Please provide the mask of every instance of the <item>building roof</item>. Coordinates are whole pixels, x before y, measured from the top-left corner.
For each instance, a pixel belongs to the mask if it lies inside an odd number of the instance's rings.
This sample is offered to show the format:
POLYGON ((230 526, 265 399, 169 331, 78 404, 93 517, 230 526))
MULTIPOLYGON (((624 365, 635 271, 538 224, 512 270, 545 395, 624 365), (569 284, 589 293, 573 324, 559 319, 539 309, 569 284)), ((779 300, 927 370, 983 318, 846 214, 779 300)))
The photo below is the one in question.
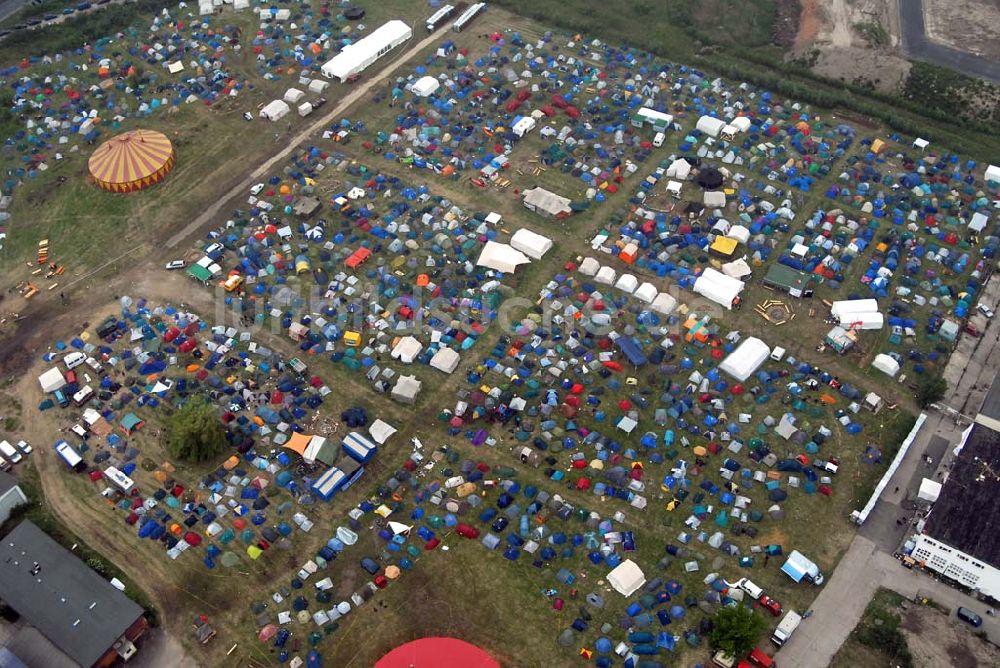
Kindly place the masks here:
POLYGON ((978 422, 986 424, 992 428, 1000 430, 1000 376, 996 376, 984 400, 977 417, 978 422))
POLYGON ((18 485, 17 479, 7 473, 0 471, 0 498, 9 491, 18 485))
POLYGON ((36 628, 64 653, 82 666, 88 667, 97 662, 144 613, 142 608, 51 538, 32 522, 23 521, 0 541, 0 590, 3 600, 20 614, 25 621, 36 628), (40 569, 32 576, 36 564, 40 569))
POLYGON ((960 452, 954 461, 948 477, 928 517, 924 533, 937 540, 1000 569, 1000 535, 995 528, 1000 525, 1000 433, 976 423, 966 437, 960 452))

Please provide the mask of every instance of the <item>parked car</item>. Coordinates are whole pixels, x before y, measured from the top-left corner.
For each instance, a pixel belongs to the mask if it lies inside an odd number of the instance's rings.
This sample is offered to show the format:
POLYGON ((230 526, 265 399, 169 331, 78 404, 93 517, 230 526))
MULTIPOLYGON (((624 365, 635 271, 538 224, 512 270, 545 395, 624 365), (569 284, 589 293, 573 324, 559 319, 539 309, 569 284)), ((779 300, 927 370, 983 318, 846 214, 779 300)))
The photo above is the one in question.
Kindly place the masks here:
POLYGON ((980 627, 982 624, 982 618, 972 610, 965 607, 959 607, 956 612, 958 618, 974 627, 980 627))
POLYGON ((165 264, 165 269, 169 270, 180 269, 184 268, 186 264, 184 260, 173 260, 165 264))
POLYGON ((774 616, 777 617, 782 614, 782 608, 780 602, 764 594, 759 600, 760 604, 774 616))
POLYGON ((262 192, 265 187, 265 183, 258 183, 250 188, 250 194, 255 196, 262 192))
POLYGON ((989 306, 981 302, 977 305, 977 310, 986 317, 990 319, 994 317, 994 310, 989 306))
POLYGON ((19 440, 17 446, 21 451, 22 453, 26 454, 30 454, 33 450, 32 446, 28 442, 24 440, 19 440))

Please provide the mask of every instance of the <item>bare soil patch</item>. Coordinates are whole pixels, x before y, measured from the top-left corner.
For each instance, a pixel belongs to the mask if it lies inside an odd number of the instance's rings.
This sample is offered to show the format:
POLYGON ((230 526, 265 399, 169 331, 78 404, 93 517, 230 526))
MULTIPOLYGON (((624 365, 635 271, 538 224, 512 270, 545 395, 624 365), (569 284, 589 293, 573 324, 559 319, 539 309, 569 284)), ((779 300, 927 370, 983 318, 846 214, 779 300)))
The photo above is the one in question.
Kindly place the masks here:
POLYGON ((1000 57, 1000 0, 923 0, 925 24, 928 36, 934 41, 960 50, 996 59, 1000 57))
POLYGON ((900 629, 904 635, 914 660, 914 665, 924 668, 950 668, 954 666, 979 666, 1000 665, 1000 649, 993 645, 973 635, 972 630, 962 622, 948 617, 936 609, 925 606, 912 606, 907 611, 902 611, 900 629))

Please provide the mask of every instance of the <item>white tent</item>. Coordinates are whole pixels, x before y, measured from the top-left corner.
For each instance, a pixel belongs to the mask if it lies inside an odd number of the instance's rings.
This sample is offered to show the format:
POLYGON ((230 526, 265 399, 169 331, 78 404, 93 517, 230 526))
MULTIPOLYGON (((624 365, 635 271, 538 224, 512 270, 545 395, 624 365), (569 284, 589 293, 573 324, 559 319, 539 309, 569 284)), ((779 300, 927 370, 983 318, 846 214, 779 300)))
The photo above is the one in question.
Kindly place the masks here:
POLYGON ((434 355, 429 362, 430 366, 447 374, 453 373, 459 364, 460 356, 458 352, 446 347, 441 347, 434 355))
POLYGON ((725 206, 726 202, 726 197, 724 192, 720 191, 705 191, 703 197, 703 202, 706 207, 715 208, 721 208, 725 206))
POLYGON ((673 161, 664 174, 670 178, 675 178, 682 181, 687 179, 691 170, 691 165, 684 158, 680 158, 673 161))
POLYGON ((984 180, 988 182, 1000 183, 1000 166, 992 165, 992 164, 987 166, 984 175, 984 180))
POLYGON ((237 11, 249 8, 249 0, 233 0, 233 9, 237 11))
POLYGON ((739 279, 752 274, 752 270, 745 260, 741 258, 734 261, 723 264, 721 268, 723 273, 728 276, 739 279))
POLYGON ((636 298, 648 304, 652 303, 656 299, 658 291, 652 283, 645 282, 637 288, 633 293, 636 298))
POLYGON ((660 292, 649 306, 651 310, 666 316, 671 314, 677 308, 677 300, 670 294, 660 292))
POLYGON ((477 262, 477 266, 484 266, 501 272, 508 273, 514 272, 519 265, 531 263, 526 255, 507 244, 488 241, 484 247, 477 262))
POLYGON ((600 263, 595 258, 587 257, 580 263, 578 270, 582 275, 594 277, 600 268, 600 263))
POLYGON ((609 573, 607 577, 608 583, 619 593, 626 597, 631 595, 644 585, 646 581, 644 574, 638 565, 630 559, 626 559, 609 573))
POLYGON ((50 393, 55 391, 64 387, 67 383, 62 373, 56 366, 39 375, 38 379, 43 393, 50 393))
POLYGON ((861 299, 834 301, 831 306, 831 314, 836 318, 840 319, 843 323, 851 319, 852 316, 862 313, 873 313, 878 311, 878 304, 877 300, 869 298, 870 299, 861 299))
POLYGON ((742 225, 737 224, 732 226, 726 234, 727 237, 734 239, 746 245, 751 237, 749 229, 742 225))
POLYGON ((926 478, 922 478, 918 493, 918 499, 931 503, 934 503, 939 497, 942 487, 941 483, 926 478))
POLYGON ((708 266, 696 280, 692 290, 697 293, 731 310, 733 300, 744 289, 744 282, 728 276, 708 266))
POLYGON ((397 429, 389 424, 380 419, 375 419, 368 429, 374 441, 383 446, 387 440, 394 434, 397 432, 397 429))
POLYGON ((594 278, 596 282, 607 285, 613 285, 616 275, 616 271, 609 266, 603 266, 597 273, 594 278))
POLYGON ((290 108, 288 104, 282 100, 273 100, 260 111, 260 117, 273 121, 278 121, 290 112, 290 108))
POLYGON ((748 337, 742 341, 738 347, 723 360, 718 369, 728 374, 741 383, 748 378, 767 360, 771 353, 770 349, 765 342, 755 337, 748 337))
POLYGON ((718 136, 726 124, 721 120, 707 115, 699 118, 696 125, 697 130, 714 138, 718 136))
POLYGON ((515 249, 522 252, 530 258, 537 260, 541 259, 552 247, 553 243, 551 239, 531 231, 525 228, 520 228, 512 237, 509 244, 515 249))
POLYGON ((410 88, 413 93, 420 97, 426 97, 431 95, 439 88, 440 84, 438 80, 432 76, 428 75, 422 77, 413 83, 410 88))
POLYGON ((978 233, 983 231, 987 225, 988 219, 987 215, 979 211, 977 211, 972 217, 968 225, 968 229, 978 233))
POLYGON ((666 191, 672 196, 679 199, 682 189, 682 182, 671 180, 667 182, 666 191))
POLYGON ((861 330, 875 330, 882 329, 884 325, 884 318, 883 314, 876 312, 863 312, 849 315, 846 319, 841 319, 841 324, 848 329, 861 330))
POLYGON ((615 285, 615 288, 626 293, 631 294, 638 286, 638 279, 632 274, 625 273, 621 275, 615 285))
POLYGON ((356 43, 348 45, 338 54, 321 67, 322 74, 328 78, 338 78, 343 82, 360 73, 390 51, 412 37, 412 29, 402 20, 390 20, 356 43))
POLYGON ((749 117, 744 116, 740 116, 735 118, 731 121, 729 125, 736 129, 737 131, 741 132, 745 132, 749 130, 751 126, 751 121, 749 117))
POLYGON ((284 101, 290 104, 298 103, 304 96, 306 94, 304 92, 298 89, 294 88, 288 88, 283 97, 284 101))
POLYGON ((308 86, 308 90, 313 93, 323 93, 329 86, 329 82, 324 81, 321 79, 313 79, 308 86))
POLYGON ((391 392, 391 397, 396 400, 404 403, 413 404, 422 387, 422 383, 414 376, 405 376, 399 375, 396 383, 391 392))
POLYGON ((891 377, 895 377, 900 369, 900 365, 895 359, 888 355, 880 352, 874 359, 872 363, 872 367, 881 371, 891 377))
POLYGON ((421 352, 423 347, 419 340, 411 336, 404 336, 398 341, 391 353, 392 358, 400 361, 405 364, 411 364, 421 352))
POLYGON ((321 436, 313 435, 303 451, 302 456, 303 460, 308 464, 313 464, 324 447, 327 441, 327 439, 321 436))

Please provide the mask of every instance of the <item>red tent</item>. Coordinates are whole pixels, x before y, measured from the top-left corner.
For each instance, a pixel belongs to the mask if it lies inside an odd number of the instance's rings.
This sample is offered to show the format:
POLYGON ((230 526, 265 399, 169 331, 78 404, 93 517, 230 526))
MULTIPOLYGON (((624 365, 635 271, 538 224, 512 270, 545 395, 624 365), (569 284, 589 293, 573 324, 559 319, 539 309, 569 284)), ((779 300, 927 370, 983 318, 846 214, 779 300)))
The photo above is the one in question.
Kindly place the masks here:
POLYGON ((184 539, 187 543, 193 547, 197 547, 202 542, 202 537, 198 534, 194 532, 189 531, 184 535, 184 539))

